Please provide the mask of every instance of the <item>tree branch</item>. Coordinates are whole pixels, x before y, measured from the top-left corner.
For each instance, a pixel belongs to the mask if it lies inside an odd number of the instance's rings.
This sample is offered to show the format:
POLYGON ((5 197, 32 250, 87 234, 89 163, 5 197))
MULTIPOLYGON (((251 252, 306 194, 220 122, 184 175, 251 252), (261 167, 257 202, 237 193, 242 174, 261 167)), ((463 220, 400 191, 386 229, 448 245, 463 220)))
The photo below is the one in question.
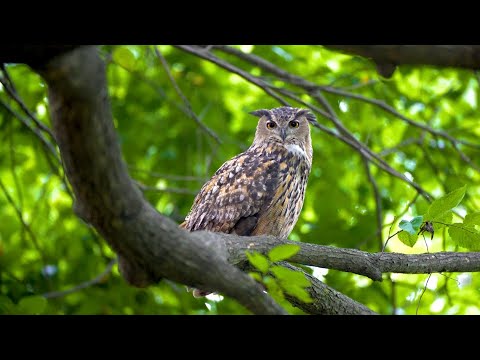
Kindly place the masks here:
POLYGON ((367 159, 363 156, 363 161, 368 180, 371 184, 374 197, 375 201, 375 207, 376 215, 377 229, 375 233, 378 239, 379 249, 381 250, 383 247, 382 231, 383 217, 382 205, 381 196, 377 183, 374 177, 371 172, 369 163, 367 159))
POLYGON ((212 62, 225 69, 240 76, 255 85, 261 88, 268 94, 277 100, 283 105, 288 106, 288 103, 276 93, 270 89, 270 86, 262 80, 244 71, 221 59, 210 53, 209 53, 207 49, 201 49, 193 46, 183 45, 176 45, 176 47, 186 52, 188 52, 212 62))
POLYGON ((54 146, 44 135, 39 128, 34 126, 25 118, 14 110, 5 102, 0 98, 0 105, 8 112, 14 117, 16 118, 38 138, 42 144, 43 147, 50 152, 57 162, 61 163, 56 150, 54 146))
POLYGON ((20 107, 27 116, 32 120, 36 127, 47 133, 53 140, 54 138, 52 131, 36 117, 36 115, 30 110, 19 96, 16 89, 14 84, 11 80, 5 67, 3 65, 1 70, 4 75, 4 78, 0 77, 0 82, 3 86, 11 98, 15 100, 15 101, 20 107))
MULTIPOLYGON (((215 46, 214 48, 233 54, 277 76, 283 80, 292 84, 303 88, 325 108, 326 112, 310 104, 306 106, 330 120, 338 130, 338 134, 315 121, 313 125, 336 137, 358 151, 361 156, 367 159, 383 170, 407 183, 418 191, 427 201, 431 201, 431 195, 419 185, 391 167, 377 154, 356 138, 341 122, 338 118, 330 105, 319 91, 325 88, 295 75, 291 74, 280 68, 257 56, 250 54, 246 54, 236 49, 225 46, 215 46)), ((208 52, 207 48, 203 48, 196 46, 176 46, 179 48, 207 60, 243 77, 245 79, 261 88, 268 94, 278 100, 284 105, 288 105, 285 100, 281 99, 276 92, 272 92, 273 89, 291 98, 299 99, 284 89, 279 89, 217 57, 208 52)), ((299 103, 306 103, 300 100, 299 103)))
MULTIPOLYGON (((311 282, 311 286, 306 289, 313 301, 312 303, 303 303, 296 298, 287 294, 285 296, 290 303, 295 306, 310 314, 327 315, 370 315, 377 314, 364 305, 353 300, 343 294, 328 286, 311 275, 303 272, 307 278, 311 282)), ((301 271, 302 270, 285 262, 281 262, 281 265, 292 270, 301 271)))
POLYGON ((48 98, 51 110, 53 128, 64 163, 66 173, 75 195, 75 210, 82 219, 94 226, 119 256, 119 269, 128 282, 136 286, 145 286, 157 282, 163 277, 209 291, 218 291, 237 300, 252 312, 259 314, 282 314, 286 313, 262 289, 253 279, 226 261, 219 251, 213 251, 208 243, 191 240, 196 236, 178 228, 173 221, 161 215, 146 201, 128 174, 126 165, 121 157, 120 147, 113 124, 106 83, 105 65, 98 55, 96 47, 85 46, 56 57, 37 70, 48 83, 48 98))
POLYGON ((80 46, 76 45, 6 45, 2 45, 0 48, 0 63, 26 63, 33 67, 41 66, 53 58, 80 46))
POLYGON ((195 113, 192 108, 190 103, 187 98, 183 93, 174 78, 171 72, 168 64, 166 60, 158 49, 158 47, 154 45, 154 50, 155 54, 161 63, 173 87, 177 94, 182 100, 187 111, 189 115, 205 133, 211 137, 219 144, 223 143, 222 142, 216 133, 205 125, 199 118, 195 113))
POLYGON ((256 251, 265 255, 274 247, 283 244, 294 244, 300 246, 300 251, 292 257, 289 261, 300 264, 344 271, 366 276, 374 280, 381 281, 383 273, 427 274, 434 272, 480 272, 480 252, 446 252, 415 254, 388 253, 384 252, 372 253, 354 249, 348 249, 283 240, 267 236, 241 237, 225 234, 215 234, 216 241, 224 243, 228 252, 228 260, 233 264, 238 264, 247 260, 245 251, 256 251))
POLYGON ((56 298, 65 296, 75 292, 80 291, 88 287, 95 285, 104 281, 111 271, 114 265, 117 261, 117 259, 112 259, 107 265, 104 271, 91 280, 86 281, 71 288, 66 290, 49 292, 50 293, 44 293, 42 296, 46 298, 56 298))
POLYGON ((393 72, 382 72, 382 66, 387 70, 389 64, 394 67, 397 65, 407 64, 414 65, 428 65, 440 67, 457 67, 476 70, 480 69, 480 46, 476 45, 325 45, 325 47, 337 51, 339 50, 351 54, 358 55, 372 59, 376 63, 379 68, 381 76, 390 77, 393 72))

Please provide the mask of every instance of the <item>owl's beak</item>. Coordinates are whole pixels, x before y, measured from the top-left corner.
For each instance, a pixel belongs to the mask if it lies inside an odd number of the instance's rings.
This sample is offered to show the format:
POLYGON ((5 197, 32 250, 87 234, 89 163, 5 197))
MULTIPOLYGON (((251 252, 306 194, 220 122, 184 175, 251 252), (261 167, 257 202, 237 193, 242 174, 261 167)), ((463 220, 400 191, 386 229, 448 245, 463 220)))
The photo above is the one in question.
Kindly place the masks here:
POLYGON ((280 128, 280 135, 282 139, 282 141, 285 141, 287 135, 286 132, 287 129, 286 128, 282 128, 281 130, 280 128))

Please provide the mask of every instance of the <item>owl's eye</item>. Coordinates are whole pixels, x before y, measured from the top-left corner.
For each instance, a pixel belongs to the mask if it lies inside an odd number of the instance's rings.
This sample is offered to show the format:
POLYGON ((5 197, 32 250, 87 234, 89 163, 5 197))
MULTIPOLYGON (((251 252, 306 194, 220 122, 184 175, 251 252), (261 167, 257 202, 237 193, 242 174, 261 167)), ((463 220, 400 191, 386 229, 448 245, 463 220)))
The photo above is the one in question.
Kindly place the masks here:
POLYGON ((267 122, 266 125, 267 128, 270 129, 274 129, 276 127, 276 123, 274 122, 267 122))
POLYGON ((298 128, 299 126, 299 122, 295 120, 293 120, 289 122, 289 126, 292 128, 298 128))

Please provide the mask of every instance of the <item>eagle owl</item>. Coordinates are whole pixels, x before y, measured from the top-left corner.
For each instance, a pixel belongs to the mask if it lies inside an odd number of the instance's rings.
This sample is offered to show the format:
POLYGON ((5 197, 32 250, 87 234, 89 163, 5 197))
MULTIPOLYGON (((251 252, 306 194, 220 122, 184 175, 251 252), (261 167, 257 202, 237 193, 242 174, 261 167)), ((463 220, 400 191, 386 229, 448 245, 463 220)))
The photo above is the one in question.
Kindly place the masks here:
POLYGON ((315 121, 315 116, 307 110, 289 107, 281 107, 268 110, 262 109, 250 113, 259 118, 254 141, 246 151, 225 162, 203 186, 198 194, 188 215, 180 226, 190 231, 207 230, 215 232, 232 233, 243 236, 270 235, 281 238, 287 238, 298 220, 303 204, 308 177, 311 169, 313 152, 312 150, 309 123, 315 121))
MULTIPOLYGON (((306 187, 311 168, 313 152, 311 142, 309 123, 315 121, 315 116, 307 110, 289 107, 280 107, 268 110, 262 109, 250 113, 259 118, 254 141, 246 151, 225 162, 203 186, 195 199, 191 209, 185 220, 180 226, 190 231, 205 230, 216 232, 233 233, 241 236, 270 235, 281 238, 287 238, 297 221, 303 205, 306 187)), ((196 297, 208 295, 206 291, 194 289, 192 294, 196 297)))

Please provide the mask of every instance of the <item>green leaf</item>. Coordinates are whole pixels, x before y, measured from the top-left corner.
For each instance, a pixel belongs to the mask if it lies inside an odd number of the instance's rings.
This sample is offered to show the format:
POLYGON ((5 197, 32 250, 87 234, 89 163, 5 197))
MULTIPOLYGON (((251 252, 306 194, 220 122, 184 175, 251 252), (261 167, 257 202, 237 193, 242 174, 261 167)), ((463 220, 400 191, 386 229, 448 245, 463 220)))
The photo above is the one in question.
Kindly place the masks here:
POLYGON ((405 231, 412 235, 413 235, 417 234, 423 221, 423 216, 417 216, 410 220, 411 221, 402 220, 399 225, 400 228, 405 231))
POLYGON ((423 216, 417 216, 410 220, 410 222, 417 233, 419 231, 420 227, 423 222, 423 216))
POLYGON ((284 299, 284 295, 282 290, 280 286, 276 280, 273 277, 269 276, 265 276, 264 281, 264 283, 267 289, 269 294, 278 302, 280 302, 284 299))
POLYGON ((273 266, 270 270, 279 281, 281 284, 286 283, 293 283, 301 287, 307 287, 311 285, 309 280, 305 276, 302 272, 297 271, 285 268, 281 266, 273 266))
POLYGON ((408 233, 412 235, 416 234, 415 230, 412 225, 411 222, 404 220, 402 220, 399 225, 400 228, 408 233))
POLYGON ((311 286, 310 282, 302 272, 297 271, 289 269, 279 266, 273 266, 270 270, 276 277, 282 289, 287 293, 306 303, 313 302, 305 288, 311 286))
POLYGON ((264 274, 268 272, 269 264, 269 262, 267 258, 261 254, 257 252, 248 252, 247 250, 246 255, 249 261, 252 265, 253 266, 264 274))
POLYGON ((480 250, 480 233, 475 229, 474 225, 466 225, 463 223, 455 223, 450 225, 448 231, 453 241, 459 245, 468 249, 476 251, 480 250))
POLYGON ((427 211, 425 218, 428 221, 437 220, 443 216, 447 212, 451 210, 457 206, 462 200, 465 195, 466 189, 466 185, 457 189, 436 200, 432 202, 427 211))
POLYGON ((41 314, 45 309, 47 304, 47 300, 44 297, 40 296, 28 296, 30 297, 25 297, 20 300, 17 307, 18 311, 23 314, 41 314))
POLYGON ((121 66, 129 70, 133 70, 135 62, 135 58, 131 51, 128 48, 124 47, 117 47, 114 51, 112 56, 114 61, 120 65, 121 66))
POLYGON ((262 282, 262 277, 259 273, 253 272, 249 272, 249 276, 250 276, 254 279, 259 282, 262 282))
POLYGON ((446 226, 444 224, 451 224, 453 220, 453 211, 449 210, 441 215, 442 216, 437 217, 435 221, 434 220, 434 225, 436 224, 440 226, 446 226), (443 224, 441 224, 442 222, 443 224))
POLYGON ((480 212, 477 212, 466 215, 463 224, 468 225, 480 225, 480 212))
POLYGON ((285 283, 281 283, 282 288, 283 288, 286 293, 295 297, 301 301, 305 303, 309 303, 313 302, 308 292, 304 288, 297 285, 298 284, 285 283))
POLYGON ((274 262, 285 260, 291 257, 296 254, 300 250, 300 246, 292 244, 284 244, 275 247, 269 251, 268 256, 271 261, 274 262))
POLYGON ((398 238, 399 238, 401 242, 410 247, 413 247, 416 243, 418 239, 418 237, 417 233, 414 233, 413 235, 405 231, 403 231, 398 234, 398 238))

